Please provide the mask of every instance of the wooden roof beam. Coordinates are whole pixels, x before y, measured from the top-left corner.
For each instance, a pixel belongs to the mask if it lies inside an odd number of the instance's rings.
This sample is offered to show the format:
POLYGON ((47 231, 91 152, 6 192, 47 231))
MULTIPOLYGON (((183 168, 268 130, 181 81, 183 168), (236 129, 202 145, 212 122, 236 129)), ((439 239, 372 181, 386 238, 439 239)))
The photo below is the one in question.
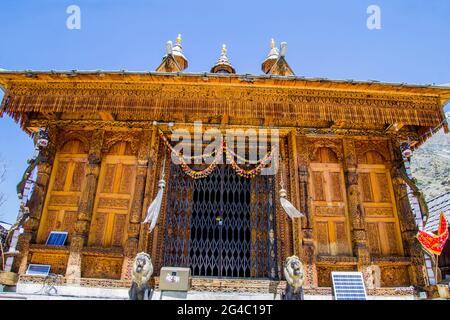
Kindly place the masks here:
POLYGON ((110 112, 104 112, 100 111, 99 113, 98 111, 100 118, 104 121, 115 121, 115 119, 114 115, 110 112))
POLYGON ((389 124, 385 130, 387 132, 396 132, 403 128, 404 124, 402 123, 397 123, 397 122, 393 124, 389 124))

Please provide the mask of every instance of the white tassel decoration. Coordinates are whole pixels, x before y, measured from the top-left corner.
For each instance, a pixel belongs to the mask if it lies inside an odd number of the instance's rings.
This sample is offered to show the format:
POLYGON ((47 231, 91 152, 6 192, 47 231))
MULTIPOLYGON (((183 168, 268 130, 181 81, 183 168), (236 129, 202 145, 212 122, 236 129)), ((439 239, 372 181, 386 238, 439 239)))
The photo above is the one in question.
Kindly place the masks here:
POLYGON ((162 163, 161 178, 159 181, 158 186, 159 190, 155 198, 148 208, 146 217, 142 223, 144 224, 147 223, 149 224, 149 232, 150 234, 156 225, 159 215, 162 203, 163 196, 166 183, 164 179, 165 164, 166 158, 166 153, 164 153, 164 157, 162 163))
POLYGON ((163 195, 166 183, 164 179, 161 179, 158 184, 159 189, 156 197, 153 201, 149 207, 147 211, 147 215, 145 219, 142 223, 149 223, 149 232, 153 232, 152 231, 156 225, 161 207, 163 195))
POLYGON ((280 198, 280 202, 284 210, 288 215, 291 219, 304 217, 305 215, 295 208, 293 204, 289 201, 287 199, 287 193, 285 189, 284 188, 283 178, 284 174, 284 165, 282 165, 281 168, 282 169, 280 183, 281 188, 279 192, 280 198))
POLYGON ((304 217, 304 214, 299 211, 294 207, 292 203, 287 200, 287 194, 285 189, 281 187, 280 192, 280 202, 283 208, 288 215, 291 219, 304 217))

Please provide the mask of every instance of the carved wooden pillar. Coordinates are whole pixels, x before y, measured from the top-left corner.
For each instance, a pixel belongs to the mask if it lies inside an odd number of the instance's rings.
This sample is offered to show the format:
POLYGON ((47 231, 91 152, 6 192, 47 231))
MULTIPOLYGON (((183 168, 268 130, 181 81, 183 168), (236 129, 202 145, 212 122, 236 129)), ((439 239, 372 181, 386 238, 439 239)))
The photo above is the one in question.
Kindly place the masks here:
POLYGON ((365 222, 363 212, 363 204, 361 203, 358 185, 357 159, 354 140, 349 138, 343 138, 344 156, 344 168, 347 196, 348 209, 351 229, 351 234, 353 250, 353 254, 357 256, 358 260, 358 270, 362 272, 364 277, 367 288, 373 288, 373 281, 369 280, 372 278, 372 272, 370 267, 371 261, 369 249, 365 222))
POLYGON ((81 276, 81 260, 82 250, 86 243, 88 237, 93 211, 98 179, 101 163, 101 150, 103 142, 104 130, 96 130, 92 134, 88 158, 88 163, 86 173, 85 182, 82 189, 76 225, 74 234, 71 239, 69 255, 66 272, 66 282, 72 284, 79 284, 81 276))
MULTIPOLYGON (((299 183, 299 169, 298 160, 297 137, 295 131, 291 131, 288 136, 288 149, 290 154, 289 161, 289 168, 290 192, 290 201, 296 208, 300 208, 299 183)), ((301 219, 295 219, 292 221, 293 235, 293 242, 294 254, 298 256, 302 256, 302 249, 301 245, 302 237, 302 228, 301 219)))
POLYGON ((305 287, 318 287, 318 282, 316 266, 316 259, 314 247, 313 232, 313 218, 311 210, 311 198, 309 192, 309 186, 308 182, 309 176, 309 154, 308 141, 305 135, 297 136, 297 145, 299 176, 299 188, 300 202, 299 211, 305 214, 305 218, 302 218, 302 232, 303 236, 302 243, 302 256, 301 258, 305 265, 306 275, 305 287))
POLYGON ((405 182, 401 177, 399 171, 404 165, 400 150, 400 146, 398 142, 391 143, 391 151, 393 155, 394 161, 391 171, 391 175, 392 179, 395 198, 397 204, 403 247, 405 251, 405 255, 411 257, 411 265, 409 268, 409 274, 412 285, 421 286, 425 286, 427 282, 427 277, 425 269, 425 263, 424 256, 416 237, 418 230, 415 220, 414 214, 411 208, 407 192, 407 186, 405 182))
MULTIPOLYGON (((157 129, 156 128, 151 131, 151 138, 149 146, 150 150, 149 151, 145 188, 143 195, 143 202, 141 214, 141 222, 145 219, 147 212, 148 207, 153 199, 156 193, 157 187, 157 181, 159 180, 160 170, 158 172, 158 164, 159 140, 157 129)), ((149 243, 148 225, 140 225, 139 241, 138 250, 146 252, 152 256, 151 247, 149 247, 149 243)), ((167 174, 166 177, 167 180, 167 174)))
POLYGON ((36 241, 37 234, 43 209, 52 169, 56 151, 55 149, 57 134, 57 128, 54 126, 48 128, 49 140, 49 145, 40 152, 41 160, 37 167, 37 175, 33 193, 28 203, 28 207, 30 212, 29 217, 23 225, 24 231, 19 237, 17 249, 20 253, 14 260, 13 271, 21 273, 25 273, 27 268, 29 251, 30 244, 36 241))
POLYGON ((132 205, 131 208, 127 233, 128 237, 124 247, 124 258, 121 277, 122 280, 127 280, 131 279, 131 269, 134 257, 137 254, 139 242, 139 236, 141 228, 142 214, 148 167, 152 134, 152 130, 144 130, 142 134, 138 154, 138 164, 132 205))
MULTIPOLYGON (((166 190, 162 201, 160 214, 156 225, 151 234, 148 234, 148 225, 146 231, 149 236, 149 251, 151 247, 151 256, 154 257, 155 263, 154 265, 155 269, 154 276, 159 275, 160 269, 163 265, 164 261, 164 245, 167 229, 169 228, 166 224, 166 211, 168 199, 167 193, 170 186, 169 176, 170 172, 171 159, 170 152, 162 145, 160 145, 159 161, 155 169, 155 175, 152 180, 153 188, 153 192, 150 196, 149 203, 153 200, 157 192, 157 182, 159 178, 163 162, 165 163, 167 184, 166 190), (167 152, 165 157, 163 152, 167 152)), ((188 196, 192 196, 191 191, 188 196)))
MULTIPOLYGON (((282 207, 280 202, 276 200, 276 225, 277 243, 278 265, 280 278, 283 277, 283 267, 285 259, 293 254, 292 223, 282 207)), ((289 178, 289 158, 287 138, 285 137, 280 138, 279 151, 280 168, 279 169, 276 176, 276 197, 278 200, 281 186, 280 184, 283 180, 284 187, 290 195, 291 181, 289 178)))
MULTIPOLYGON (((162 243, 164 240, 164 230, 166 203, 167 199, 166 194, 169 184, 170 158, 170 154, 167 153, 165 165, 165 170, 166 188, 161 206, 160 213, 157 223, 151 234, 148 233, 149 224, 141 225, 139 249, 150 254, 154 267, 154 275, 158 275, 163 262, 162 251, 162 243)), ((157 193, 158 187, 158 182, 160 178, 164 157, 165 147, 161 144, 157 129, 154 129, 152 133, 147 179, 144 200, 143 202, 142 219, 145 217, 148 207, 153 200, 157 193)))

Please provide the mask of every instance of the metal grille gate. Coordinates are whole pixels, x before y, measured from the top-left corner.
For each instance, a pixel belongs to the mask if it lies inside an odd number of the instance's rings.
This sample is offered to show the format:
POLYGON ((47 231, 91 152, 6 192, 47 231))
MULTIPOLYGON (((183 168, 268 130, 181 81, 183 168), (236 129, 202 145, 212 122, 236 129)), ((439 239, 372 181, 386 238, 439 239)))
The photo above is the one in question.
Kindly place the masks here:
POLYGON ((220 165, 207 178, 195 180, 184 174, 179 165, 171 164, 166 214, 166 231, 164 245, 164 265, 190 267, 194 276, 228 278, 265 278, 273 279, 277 278, 275 223, 274 176, 259 176, 250 180, 238 176, 229 165, 220 165))

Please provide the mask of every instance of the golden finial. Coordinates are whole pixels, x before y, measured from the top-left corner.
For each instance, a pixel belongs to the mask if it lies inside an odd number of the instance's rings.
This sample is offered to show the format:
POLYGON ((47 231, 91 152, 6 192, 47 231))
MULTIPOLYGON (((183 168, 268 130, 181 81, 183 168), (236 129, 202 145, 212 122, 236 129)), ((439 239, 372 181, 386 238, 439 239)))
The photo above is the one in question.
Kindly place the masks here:
POLYGON ((222 44, 222 48, 221 53, 222 55, 226 55, 227 53, 226 45, 224 44, 222 44))
POLYGON ((274 47, 275 49, 276 44, 275 46, 275 41, 272 37, 271 42, 270 46, 272 50, 274 47))
POLYGON ((181 40, 182 42, 181 35, 182 34, 178 34, 177 38, 176 39, 176 43, 177 45, 181 45, 181 40))

